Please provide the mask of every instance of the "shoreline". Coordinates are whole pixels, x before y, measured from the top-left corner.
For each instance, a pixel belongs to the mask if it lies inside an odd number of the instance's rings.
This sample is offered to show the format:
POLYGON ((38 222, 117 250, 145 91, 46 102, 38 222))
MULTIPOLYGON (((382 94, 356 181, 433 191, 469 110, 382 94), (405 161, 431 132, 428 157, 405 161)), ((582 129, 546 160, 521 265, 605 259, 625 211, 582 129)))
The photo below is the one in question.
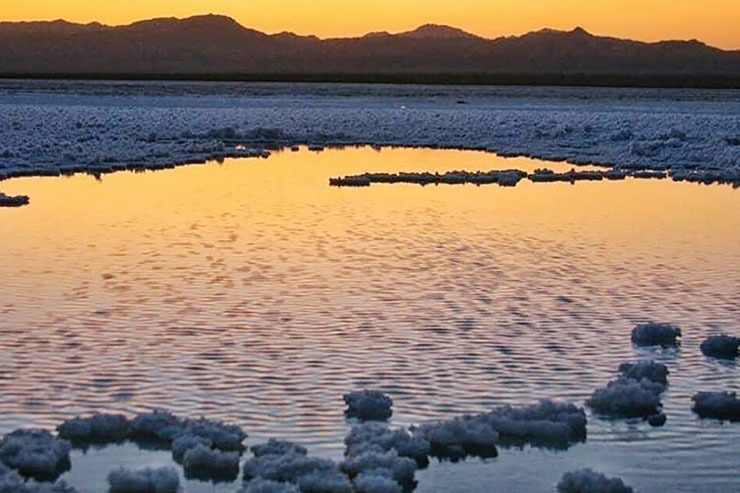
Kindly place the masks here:
POLYGON ((213 82, 317 83, 361 84, 427 85, 431 86, 448 85, 471 86, 518 86, 618 88, 724 89, 733 90, 740 89, 740 74, 651 74, 565 73, 561 74, 499 73, 290 73, 83 73, 59 73, 7 72, 0 74, 0 80, 99 81, 213 82))

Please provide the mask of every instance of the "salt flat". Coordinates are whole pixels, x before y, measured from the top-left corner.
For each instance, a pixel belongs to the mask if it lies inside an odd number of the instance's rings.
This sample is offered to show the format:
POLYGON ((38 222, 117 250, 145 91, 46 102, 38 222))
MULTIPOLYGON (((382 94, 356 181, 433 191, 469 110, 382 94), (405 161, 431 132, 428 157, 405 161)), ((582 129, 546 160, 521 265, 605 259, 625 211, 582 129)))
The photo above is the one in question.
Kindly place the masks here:
POLYGON ((631 89, 545 88, 244 83, 0 81, 0 177, 67 173, 83 171, 103 172, 131 167, 155 167, 241 155, 262 155, 261 150, 304 144, 318 146, 353 145, 441 147, 486 150, 504 155, 524 155, 543 159, 606 165, 627 169, 667 169, 680 178, 693 173, 707 181, 728 180, 740 183, 740 91, 631 89))

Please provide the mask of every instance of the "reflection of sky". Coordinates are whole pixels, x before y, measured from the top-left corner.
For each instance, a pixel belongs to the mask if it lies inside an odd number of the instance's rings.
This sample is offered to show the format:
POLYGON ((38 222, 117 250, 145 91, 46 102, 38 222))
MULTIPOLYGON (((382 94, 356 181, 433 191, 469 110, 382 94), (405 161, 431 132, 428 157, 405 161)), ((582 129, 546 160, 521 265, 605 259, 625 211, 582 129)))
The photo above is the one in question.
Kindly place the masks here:
MULTIPOLYGON (((562 172, 571 166, 455 151, 354 149, 345 151, 279 153, 267 160, 228 161, 225 165, 192 166, 154 173, 106 175, 101 184, 89 177, 20 179, 1 183, 4 193, 31 195, 32 205, 18 210, 1 210, 0 307, 0 428, 4 431, 27 424, 53 426, 70 415, 98 410, 133 412, 160 406, 185 415, 205 415, 243 424, 253 440, 276 436, 302 441, 319 453, 338 457, 344 432, 341 393, 367 384, 389 391, 396 401, 394 422, 404 424, 553 395, 580 402, 612 376, 619 363, 636 357, 628 339, 632 323, 650 318, 679 324, 685 331, 681 353, 660 355, 671 370, 671 387, 665 399, 670 424, 660 430, 591 420, 588 443, 565 454, 532 452, 541 464, 537 475, 516 459, 518 452, 505 452, 482 475, 512 465, 503 476, 520 488, 549 487, 576 460, 631 479, 643 491, 665 490, 665 478, 680 475, 689 490, 712 475, 727 479, 739 428, 697 423, 688 408, 690 395, 701 388, 740 389, 736 365, 719 365, 703 358, 697 347, 706 333, 737 329, 740 288, 740 195, 729 187, 710 187, 661 181, 589 182, 575 185, 522 183, 517 187, 375 185, 366 189, 330 189, 328 177, 372 171, 432 171, 550 167, 562 172), (666 474, 650 476, 643 467, 649 459, 666 474)), ((433 481, 443 484, 457 473, 447 472, 433 481)))

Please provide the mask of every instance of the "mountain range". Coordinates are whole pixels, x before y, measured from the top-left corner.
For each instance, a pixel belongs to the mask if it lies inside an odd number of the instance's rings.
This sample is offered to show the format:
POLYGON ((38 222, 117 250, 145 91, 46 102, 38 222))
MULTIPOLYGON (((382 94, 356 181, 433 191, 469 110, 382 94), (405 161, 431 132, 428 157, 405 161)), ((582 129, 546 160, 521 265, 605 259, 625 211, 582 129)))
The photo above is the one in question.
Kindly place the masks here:
POLYGON ((162 18, 143 21, 124 26, 109 26, 98 23, 77 24, 64 21, 40 22, 0 22, 0 75, 22 74, 37 76, 67 74, 158 74, 162 75, 275 74, 468 74, 472 76, 498 74, 566 74, 628 76, 715 76, 740 77, 740 51, 724 51, 695 40, 648 43, 593 35, 581 28, 570 31, 543 30, 519 36, 488 39, 449 26, 426 25, 412 31, 398 34, 380 32, 354 38, 323 39, 290 33, 266 34, 243 26, 230 18, 213 14, 182 19, 162 18))

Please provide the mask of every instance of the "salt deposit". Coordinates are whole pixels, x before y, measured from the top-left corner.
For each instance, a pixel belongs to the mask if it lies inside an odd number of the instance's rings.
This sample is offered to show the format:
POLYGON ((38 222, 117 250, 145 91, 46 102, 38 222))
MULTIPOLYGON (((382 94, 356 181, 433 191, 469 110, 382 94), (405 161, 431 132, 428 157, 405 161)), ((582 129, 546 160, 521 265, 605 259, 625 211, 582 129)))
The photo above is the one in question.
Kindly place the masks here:
POLYGON ((361 390, 363 391, 352 392, 344 395, 344 400, 348 408, 345 412, 348 417, 363 420, 384 420, 390 418, 392 414, 392 408, 393 402, 391 398, 381 392, 369 390, 361 390))
POLYGON ((701 344, 700 349, 705 356, 723 359, 733 359, 737 357, 740 346, 740 338, 727 335, 719 335, 717 336, 710 336, 701 344))
POLYGON ((177 473, 174 469, 165 467, 156 469, 149 468, 138 470, 129 470, 121 468, 113 471, 108 475, 108 480, 110 487, 110 493, 177 493, 179 486, 179 477, 177 473))
POLYGON ((693 411, 702 418, 711 418, 732 421, 740 421, 740 401, 735 392, 699 392, 691 398, 694 402, 693 411))
POLYGON ((620 478, 608 478, 604 475, 596 472, 590 469, 583 470, 569 472, 564 475, 557 486, 559 493, 632 493, 634 490, 630 487, 626 486, 620 478))

